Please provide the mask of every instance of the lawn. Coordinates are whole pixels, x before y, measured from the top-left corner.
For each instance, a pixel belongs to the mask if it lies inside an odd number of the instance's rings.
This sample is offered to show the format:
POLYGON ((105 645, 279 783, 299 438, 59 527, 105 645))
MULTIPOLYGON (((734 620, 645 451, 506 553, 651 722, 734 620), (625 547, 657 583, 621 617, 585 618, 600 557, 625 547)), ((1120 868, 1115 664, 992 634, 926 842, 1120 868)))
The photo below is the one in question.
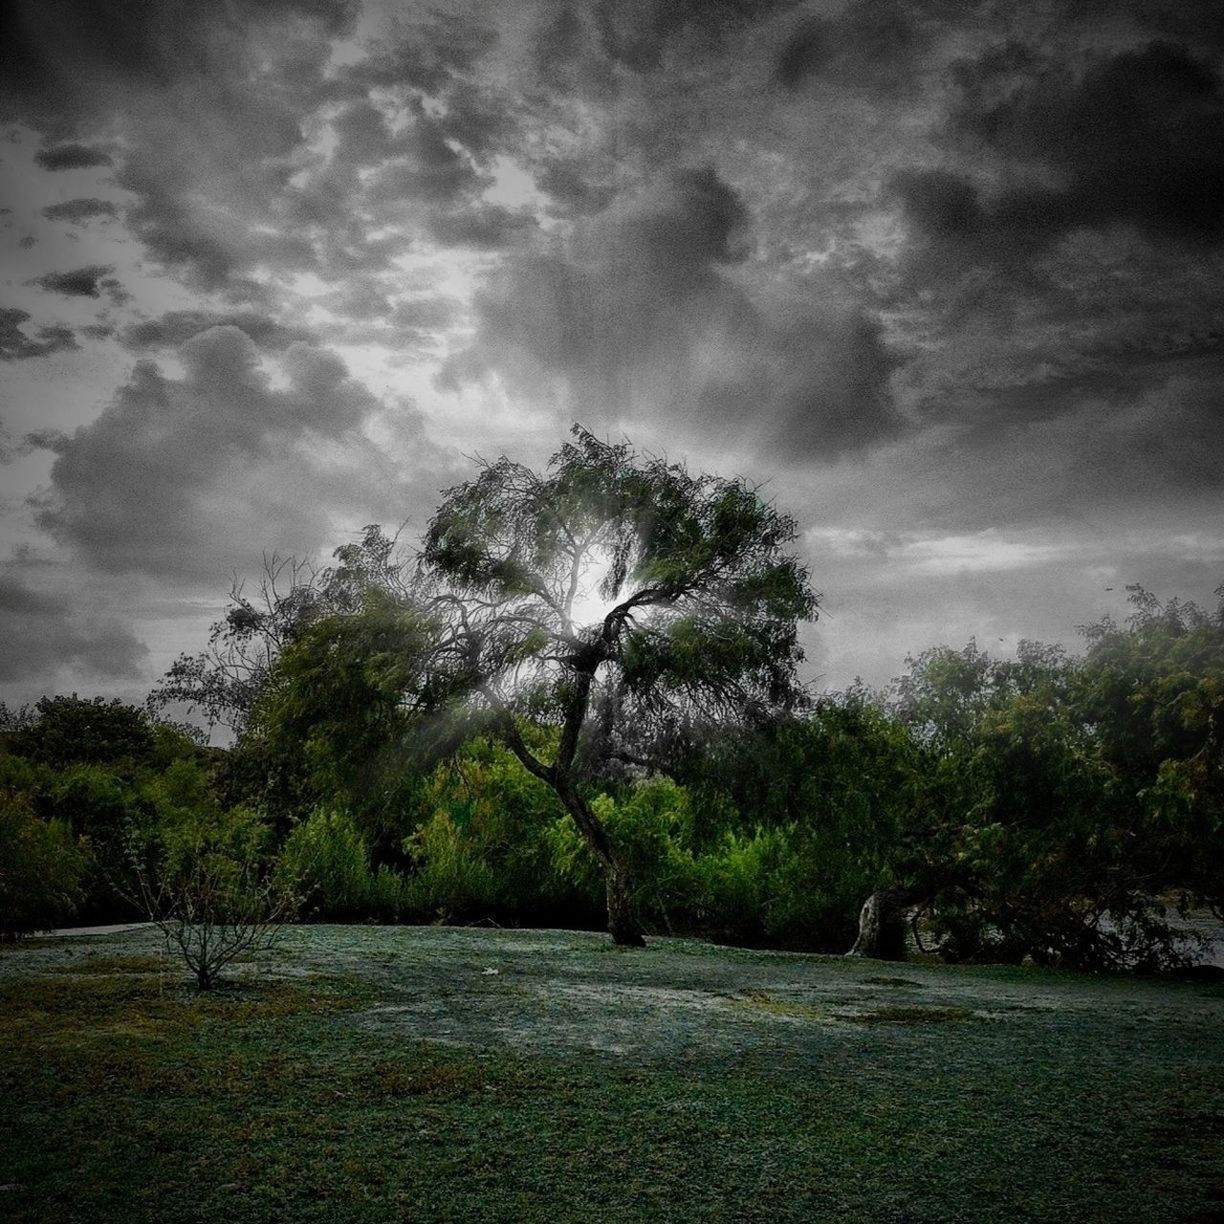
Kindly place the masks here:
POLYGON ((603 936, 573 932, 319 926, 287 930, 272 962, 238 965, 236 987, 197 997, 151 931, 30 942, 0 952, 0 1219, 19 1221, 622 1221, 1224 1220, 1224 987, 1076 975, 1028 969, 898 965, 730 949, 687 940, 655 939, 644 952, 615 951, 603 936))

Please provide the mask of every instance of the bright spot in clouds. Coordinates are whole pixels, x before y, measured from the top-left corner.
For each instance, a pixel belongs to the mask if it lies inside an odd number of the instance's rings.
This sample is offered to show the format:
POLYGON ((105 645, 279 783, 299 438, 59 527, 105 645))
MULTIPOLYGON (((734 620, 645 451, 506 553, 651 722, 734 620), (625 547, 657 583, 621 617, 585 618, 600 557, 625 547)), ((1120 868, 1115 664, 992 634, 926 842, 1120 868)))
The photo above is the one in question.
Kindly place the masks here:
MULTIPOLYGON (((5 51, 16 71, 0 84, 0 252, 7 274, 0 300, 0 621, 27 661, 0 674, 0 696, 19 702, 60 687, 140 698, 178 651, 198 649, 233 575, 255 577, 264 551, 319 560, 372 521, 417 536, 445 488, 471 476, 476 455, 544 462, 574 421, 660 454, 759 482, 795 519, 826 615, 804 634, 819 682, 884 681, 927 644, 969 637, 1004 652, 1026 637, 1076 644, 1076 625, 1124 611, 1127 583, 1206 602, 1224 578, 1224 351, 1218 342, 1224 302, 1224 27, 1196 0, 1121 0, 1112 7, 919 5, 913 0, 592 4, 290 0, 132 5, 16 0, 5 51)), ((605 603, 585 580, 576 605, 582 620, 600 620, 605 603)))

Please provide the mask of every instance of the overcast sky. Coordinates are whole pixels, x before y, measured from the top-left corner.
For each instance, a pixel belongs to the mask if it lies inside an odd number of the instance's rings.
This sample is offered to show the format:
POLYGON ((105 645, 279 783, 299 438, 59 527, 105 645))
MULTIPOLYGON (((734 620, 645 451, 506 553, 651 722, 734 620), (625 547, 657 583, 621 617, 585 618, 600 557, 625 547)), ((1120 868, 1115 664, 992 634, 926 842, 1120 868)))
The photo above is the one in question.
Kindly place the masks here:
POLYGON ((699 467, 755 480, 795 518, 825 613, 807 638, 812 677, 825 688, 898 675, 908 652, 969 639, 1004 654, 1022 638, 1077 643, 1076 626, 1125 609, 1126 583, 1211 604, 1224 575, 1224 5, 1182 0, 975 3, 971 0, 505 0, 485 3, 331 0, 15 0, 0 34, 0 691, 11 704, 57 690, 141 698, 177 653, 201 648, 235 573, 257 575, 264 552, 323 558, 371 521, 419 535, 442 490, 471 474, 473 454, 544 460, 574 421, 699 467))

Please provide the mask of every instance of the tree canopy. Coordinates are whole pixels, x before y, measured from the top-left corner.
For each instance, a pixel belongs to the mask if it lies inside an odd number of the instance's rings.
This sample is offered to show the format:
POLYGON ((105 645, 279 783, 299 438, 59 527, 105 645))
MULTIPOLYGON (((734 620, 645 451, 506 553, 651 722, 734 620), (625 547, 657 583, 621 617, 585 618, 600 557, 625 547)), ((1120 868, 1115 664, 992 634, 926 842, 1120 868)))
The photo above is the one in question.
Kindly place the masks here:
POLYGON ((637 943, 641 937, 629 907, 629 884, 620 855, 582 791, 610 760, 648 760, 642 732, 678 719, 717 723, 775 714, 800 705, 798 623, 818 613, 806 570, 789 551, 796 525, 743 481, 690 473, 682 465, 634 452, 628 443, 606 443, 579 426, 542 474, 504 457, 486 466, 475 479, 449 490, 426 532, 420 562, 424 599, 438 623, 418 707, 431 713, 446 706, 480 709, 525 767, 555 790, 607 873, 610 927, 618 942, 637 943), (556 728, 555 748, 542 755, 525 742, 519 721, 526 717, 556 728))

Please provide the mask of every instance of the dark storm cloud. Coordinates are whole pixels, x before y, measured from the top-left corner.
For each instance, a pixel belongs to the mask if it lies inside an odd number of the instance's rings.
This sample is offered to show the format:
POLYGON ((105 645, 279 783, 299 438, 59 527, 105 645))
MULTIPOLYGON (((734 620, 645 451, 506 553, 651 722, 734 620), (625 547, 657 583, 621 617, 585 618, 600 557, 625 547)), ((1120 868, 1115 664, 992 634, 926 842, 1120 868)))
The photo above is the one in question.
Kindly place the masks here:
POLYGON ((284 325, 269 317, 251 311, 229 312, 202 310, 181 310, 168 312, 162 316, 128 326, 119 333, 119 340, 126 347, 134 350, 175 347, 200 333, 219 326, 231 326, 239 329, 261 349, 279 351, 298 341, 310 342, 314 337, 309 329, 284 325))
POLYGON ((257 272, 287 275, 317 267, 316 234, 294 224, 286 206, 308 139, 302 125, 345 90, 325 73, 334 37, 350 30, 358 6, 317 0, 276 0, 272 3, 175 0, 154 4, 19 1, 11 10, 10 38, 1 54, 17 65, 0 92, 0 109, 44 131, 81 134, 117 124, 123 140, 114 181, 135 197, 124 218, 153 261, 194 287, 222 292, 235 301, 258 302, 257 272))
POLYGON ((385 288, 376 279, 364 280, 353 278, 347 287, 322 299, 320 304, 341 317, 362 321, 383 319, 390 313, 391 305, 385 288))
POLYGON ((448 138, 460 144, 479 162, 500 151, 509 143, 515 141, 519 135, 516 108, 510 106, 506 97, 491 94, 467 81, 456 82, 446 93, 446 108, 441 118, 442 127, 448 138))
POLYGON ((431 11, 427 15, 372 47, 362 59, 336 67, 335 78, 338 89, 355 91, 364 96, 369 89, 392 89, 411 86, 436 96, 448 89, 458 76, 470 73, 498 44, 498 33, 494 26, 474 15, 431 11))
POLYGON ((1034 258, 1071 231, 1129 224, 1154 241, 1172 241, 1194 247, 1218 245, 1224 238, 1224 89, 1216 65, 1175 44, 1158 41, 1112 54, 1095 53, 1082 64, 1048 59, 1026 45, 1012 42, 954 66, 952 78, 958 94, 946 134, 963 152, 998 159, 1007 170, 1002 188, 991 186, 968 169, 926 169, 897 173, 890 185, 932 260, 919 266, 923 275, 984 263, 1018 264, 1034 258))
MULTIPOLYGON (((392 269, 392 261, 424 237, 490 251, 509 245, 524 221, 481 200, 497 155, 520 146, 518 102, 476 65, 498 45, 494 26, 470 16, 407 11, 354 61, 331 64, 335 35, 352 32, 357 6, 304 0, 198 4, 175 0, 152 6, 60 0, 44 7, 24 0, 15 7, 8 54, 26 64, 0 93, 0 109, 64 140, 118 124, 115 183, 134 197, 122 207, 124 222, 152 263, 190 288, 223 295, 232 308, 260 308, 278 300, 278 286, 309 272, 340 294, 351 289, 347 282, 392 269)), ((92 210, 84 204, 51 205, 50 220, 79 221, 113 209, 100 200, 92 210)))
POLYGON ((358 290, 359 301, 350 293, 339 295, 335 300, 327 299, 323 302, 346 321, 320 326, 320 337, 330 343, 348 345, 375 344, 401 355, 436 356, 445 344, 447 330, 458 321, 462 313, 462 303, 456 299, 431 295, 415 296, 392 306, 385 292, 371 288, 367 291, 358 290))
POLYGON ((29 432, 23 437, 23 446, 32 449, 43 449, 59 454, 68 448, 69 436, 59 429, 43 429, 29 432))
POLYGON ((1218 497, 1224 486, 1224 409, 1217 390, 1224 375, 1224 358, 1216 356, 1200 362, 1172 367, 1149 366, 1132 369, 1132 398, 1112 397, 1091 401, 1054 427, 1054 439, 1061 434, 1068 460, 1068 490, 1086 506, 1104 504, 1121 496, 1129 498, 1141 491, 1145 499, 1158 504, 1175 495, 1218 497))
POLYGON ((677 65, 719 55, 751 35, 753 27, 797 6, 797 0, 598 0, 587 2, 546 3, 538 6, 531 32, 530 66, 533 90, 542 82, 557 92, 606 101, 623 94, 625 70, 643 78, 670 72, 677 65))
POLYGON ((112 165, 112 159, 104 150, 86 145, 71 143, 42 148, 35 155, 35 162, 46 170, 57 171, 107 165, 112 165))
POLYGON ((20 681, 54 673, 64 666, 73 671, 114 679, 138 677, 148 650, 128 629, 110 620, 92 624, 82 621, 65 598, 32 589, 17 576, 0 572, 0 638, 6 645, 0 653, 0 682, 20 681))
MULTIPOLYGON (((1064 194, 1077 221, 1090 226, 1128 220, 1149 232, 1216 241, 1224 234, 1224 92, 1217 67, 1174 44, 1159 42, 1094 61, 1078 76, 1057 64, 1013 83, 1007 63, 1001 70, 988 62, 964 68, 957 74, 963 97, 952 118, 952 130, 1016 161, 1042 163, 1068 177, 1064 194), (994 98, 998 77, 1003 76, 1005 95, 994 98)), ((1055 215, 1051 224, 1062 226, 1068 222, 1055 215)))
MULTIPOLYGON (((301 344, 291 345, 282 361, 289 386, 277 390, 258 368, 255 344, 236 327, 217 327, 186 342, 178 352, 186 371, 182 380, 166 378, 150 361, 138 362, 130 379, 97 419, 65 439, 55 440, 50 492, 35 509, 38 524, 104 571, 218 577, 257 547, 290 547, 324 537, 327 508, 337 497, 336 473, 344 445, 360 446, 357 430, 377 403, 367 390, 348 378, 343 363, 332 354, 301 344)), ((342 484, 352 493, 352 474, 344 471, 342 484)))
POLYGON ((138 196, 125 215, 128 228, 142 241, 152 259, 180 274, 188 283, 207 290, 228 289, 244 297, 257 297, 259 291, 245 283, 245 274, 260 265, 286 272, 311 268, 316 258, 309 236, 288 227, 257 226, 252 222, 268 220, 267 208, 289 174, 282 164, 302 139, 297 123, 279 108, 269 113, 258 107, 251 114, 227 117, 198 131, 172 124, 145 131, 145 146, 130 153, 116 176, 118 184, 138 196))
POLYGON ((653 71, 659 67, 672 43, 684 37, 695 39, 706 51, 721 50, 726 39, 747 25, 794 6, 796 0, 596 0, 591 11, 601 48, 609 58, 639 72, 653 71))
POLYGON ((904 453, 891 453, 876 473, 867 472, 867 495, 849 489, 840 500, 862 499, 861 516, 882 514, 881 522, 902 522, 907 529, 955 533, 978 531, 984 526, 1037 531, 1072 528, 1091 535, 1129 515, 1157 523, 1167 511, 1175 521, 1200 522, 1219 517, 1224 476, 1224 413, 1217 390, 1224 376, 1224 354, 1208 352, 1189 359, 1158 358, 1142 353, 1106 361, 1078 376, 1018 382, 1014 387, 965 391, 965 402, 950 420, 938 421, 913 439, 904 453), (901 502, 889 503, 895 490, 901 502))
POLYGON ((382 93, 379 106, 363 95, 347 100, 328 121, 335 144, 329 156, 283 193, 285 220, 313 237, 316 270, 322 277, 355 282, 333 296, 334 303, 346 294, 363 297, 362 283, 372 273, 383 272, 418 237, 485 250, 507 247, 531 219, 479 198, 493 183, 492 158, 504 148, 516 148, 516 121, 507 100, 443 72, 429 105, 403 81, 382 88, 395 91, 391 101, 382 93), (380 228, 370 220, 377 217, 387 226, 376 239, 370 233, 380 228), (389 122, 385 108, 396 112, 396 124, 389 122))
POLYGON ((916 57, 926 41, 909 11, 911 6, 874 0, 856 0, 835 17, 807 16, 798 23, 778 53, 776 68, 777 80, 792 91, 813 78, 856 88, 891 88, 913 79, 916 57))
POLYGON ((407 198, 435 203, 447 203, 473 192, 487 183, 465 150, 455 147, 456 142, 443 118, 428 114, 418 99, 411 104, 412 121, 400 137, 384 146, 387 152, 397 155, 373 178, 371 196, 375 201, 390 202, 407 198))
POLYGON ((231 77, 235 61, 241 61, 253 25, 295 17, 318 24, 321 29, 336 35, 349 27, 358 9, 346 0, 242 0, 232 4, 213 0, 161 0, 153 4, 135 4, 125 0, 13 0, 5 6, 0 33, 0 113, 29 121, 51 120, 70 128, 75 121, 95 115, 100 105, 112 104, 132 89, 163 90, 188 75, 221 81, 231 77))
POLYGON ((43 216, 52 221, 66 221, 72 224, 79 224, 96 217, 114 218, 118 212, 117 206, 112 202, 98 198, 79 198, 46 207, 42 211, 43 216))
POLYGON ((332 120, 331 127, 339 145, 334 156, 343 161, 362 165, 378 163, 390 156, 395 142, 385 115, 365 97, 345 105, 332 120))
POLYGON ((111 265, 91 265, 76 270, 60 273, 48 273, 30 282, 49 292, 69 296, 78 296, 98 298, 104 288, 108 287, 105 282, 114 269, 111 265))
POLYGON ((769 309, 757 306, 727 273, 749 254, 748 213, 739 197, 710 168, 677 172, 631 201, 615 205, 579 231, 568 250, 527 254, 508 260, 477 299, 479 327, 474 345, 449 363, 442 380, 450 387, 493 371, 535 399, 552 397, 559 413, 630 424, 635 417, 708 435, 739 431, 758 450, 799 459, 857 449, 900 428, 886 386, 894 365, 877 326, 854 307, 833 307, 800 298, 769 309))
POLYGON ((422 295, 401 301, 394 307, 389 320, 397 327, 416 329, 441 329, 450 326, 459 315, 461 303, 455 298, 422 295))
POLYGON ((586 166, 575 160, 551 157, 540 160, 535 179, 538 189, 550 197, 552 204, 550 211, 561 217, 575 217, 597 213, 607 207, 615 196, 615 188, 604 182, 599 182, 586 166))
POLYGON ((45 356, 59 351, 75 349, 79 347, 70 328, 62 326, 45 327, 38 329, 37 338, 28 337, 21 329, 31 316, 27 312, 13 308, 0 308, 0 360, 11 361, 45 356))

